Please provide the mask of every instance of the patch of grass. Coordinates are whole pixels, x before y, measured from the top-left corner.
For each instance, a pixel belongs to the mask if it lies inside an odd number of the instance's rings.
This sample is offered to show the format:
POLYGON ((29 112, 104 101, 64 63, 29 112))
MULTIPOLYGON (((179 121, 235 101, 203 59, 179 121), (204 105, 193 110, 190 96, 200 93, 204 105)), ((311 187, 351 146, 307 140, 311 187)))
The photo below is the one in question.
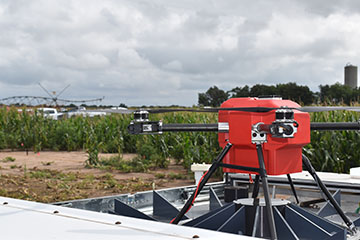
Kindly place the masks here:
POLYGON ((8 162, 14 162, 16 159, 14 157, 8 156, 4 158, 1 160, 1 161, 5 163, 8 162))
POLYGON ((156 172, 155 177, 160 179, 164 179, 166 175, 163 173, 157 173, 156 172))
POLYGON ((94 175, 90 174, 91 175, 87 175, 76 184, 76 189, 91 189, 95 181, 95 179, 94 175))
POLYGON ((79 177, 78 174, 70 172, 71 173, 62 173, 60 172, 56 174, 56 177, 60 180, 67 182, 76 181, 78 178, 79 177))
POLYGON ((31 178, 44 179, 48 179, 53 177, 53 175, 51 171, 49 170, 37 170, 35 171, 31 171, 30 170, 29 175, 31 178))
POLYGON ((169 172, 171 173, 167 174, 167 178, 172 179, 187 179, 187 176, 182 174, 183 173, 179 173, 169 172))
POLYGON ((9 166, 11 167, 9 168, 13 169, 18 168, 22 168, 22 166, 19 166, 15 164, 9 166))
POLYGON ((68 182, 75 181, 78 179, 78 175, 79 174, 70 172, 71 173, 64 173, 56 170, 44 169, 35 169, 35 168, 27 172, 27 174, 32 178, 41 179, 50 179, 59 180, 64 182, 68 182))
POLYGON ((102 158, 99 162, 98 166, 96 166, 97 168, 104 169, 119 170, 123 172, 146 172, 149 168, 150 166, 139 157, 136 157, 129 161, 125 160, 120 156, 113 156, 109 158, 102 158))
POLYGON ((152 188, 152 186, 153 184, 149 182, 147 182, 139 181, 139 182, 132 184, 131 187, 130 186, 132 192, 142 191, 145 188, 152 188))
POLYGON ((101 183, 100 183, 102 188, 107 189, 112 189, 116 191, 117 190, 122 190, 124 187, 124 185, 120 183, 116 180, 112 174, 108 173, 107 174, 100 176, 101 183))
MULTIPOLYGON (((51 170, 39 170, 29 169, 26 175, 4 174, 0 175, 0 195, 6 197, 42 202, 53 202, 85 198, 124 193, 134 192, 148 190, 152 189, 153 182, 146 181, 140 178, 135 178, 119 181, 111 174, 106 174, 99 176, 95 176, 91 174, 72 173, 68 173, 51 170)), ((155 183, 160 186, 161 182, 155 183)))
POLYGON ((0 188, 0 196, 7 196, 8 195, 8 191, 6 189, 0 188))

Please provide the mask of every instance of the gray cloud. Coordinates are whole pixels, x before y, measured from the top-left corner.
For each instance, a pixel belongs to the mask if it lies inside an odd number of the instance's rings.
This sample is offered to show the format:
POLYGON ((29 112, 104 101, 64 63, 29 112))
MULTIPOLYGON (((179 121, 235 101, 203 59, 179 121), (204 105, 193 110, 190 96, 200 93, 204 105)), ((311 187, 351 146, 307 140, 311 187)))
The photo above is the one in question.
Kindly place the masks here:
POLYGON ((273 2, 263 0, 252 3, 234 0, 218 1, 201 0, 197 1, 186 0, 178 1, 155 0, 149 1, 137 0, 73 1, 37 0, 33 1, 1 0, 0 8, 0 96, 5 97, 16 95, 45 95, 36 83, 40 82, 49 89, 59 91, 68 84, 72 86, 64 93, 63 97, 74 99, 105 97, 104 104, 118 104, 122 102, 131 105, 168 105, 172 104, 191 105, 197 103, 197 93, 205 91, 211 86, 216 85, 225 90, 238 86, 259 84, 274 84, 294 81, 302 85, 307 85, 316 91, 319 84, 332 84, 338 81, 342 82, 343 67, 348 61, 358 65, 360 58, 360 33, 358 25, 360 21, 360 3, 356 1, 306 1, 284 0, 273 2))

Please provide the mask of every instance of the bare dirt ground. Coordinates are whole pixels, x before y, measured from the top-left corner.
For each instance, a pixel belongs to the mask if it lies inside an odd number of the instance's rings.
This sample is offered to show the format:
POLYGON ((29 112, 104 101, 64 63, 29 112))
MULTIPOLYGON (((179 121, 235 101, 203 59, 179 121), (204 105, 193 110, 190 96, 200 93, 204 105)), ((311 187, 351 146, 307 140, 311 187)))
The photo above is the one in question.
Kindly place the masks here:
MULTIPOLYGON (((36 153, 32 152, 6 151, 0 152, 0 195, 30 200, 46 202, 51 202, 82 198, 94 197, 147 190, 154 189, 159 189, 168 187, 183 186, 194 184, 192 177, 182 166, 171 162, 167 169, 154 169, 144 173, 126 173, 116 170, 105 170, 94 168, 85 168, 85 162, 87 158, 87 154, 81 151, 71 152, 45 152, 36 153)), ((132 154, 124 154, 123 159, 131 159, 137 155, 132 154)), ((109 157, 113 154, 100 154, 100 157, 109 157)))

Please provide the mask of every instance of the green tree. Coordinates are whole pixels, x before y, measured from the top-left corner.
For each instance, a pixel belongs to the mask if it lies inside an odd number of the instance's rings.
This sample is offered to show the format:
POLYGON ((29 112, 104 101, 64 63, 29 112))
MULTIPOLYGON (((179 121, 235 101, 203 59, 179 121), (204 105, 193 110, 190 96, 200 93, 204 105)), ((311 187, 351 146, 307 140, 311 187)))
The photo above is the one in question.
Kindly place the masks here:
POLYGON ((198 103, 199 105, 216 107, 220 106, 222 102, 226 101, 228 98, 228 93, 220 89, 216 86, 212 86, 214 87, 210 87, 206 92, 207 93, 199 93, 198 98, 198 103))
POLYGON ((352 101, 357 101, 359 98, 359 94, 360 92, 358 88, 354 89, 348 86, 338 83, 336 83, 332 85, 321 85, 319 86, 320 90, 320 100, 323 102, 329 101, 333 103, 339 103, 344 102, 344 103, 349 105, 352 101))
POLYGON ((250 89, 248 85, 243 86, 245 87, 236 87, 231 90, 227 92, 230 96, 230 98, 243 97, 249 97, 250 95, 250 89))
POLYGON ((254 97, 258 97, 264 95, 278 95, 278 94, 277 90, 275 86, 270 86, 261 84, 257 84, 253 86, 250 91, 250 96, 254 97))
POLYGON ((121 103, 120 102, 119 107, 127 108, 127 105, 123 103, 121 103))
POLYGON ((303 103, 304 105, 308 105, 314 102, 314 93, 306 86, 299 86, 295 83, 291 83, 281 84, 277 84, 276 87, 278 96, 279 95, 284 99, 289 99, 294 101, 303 103))

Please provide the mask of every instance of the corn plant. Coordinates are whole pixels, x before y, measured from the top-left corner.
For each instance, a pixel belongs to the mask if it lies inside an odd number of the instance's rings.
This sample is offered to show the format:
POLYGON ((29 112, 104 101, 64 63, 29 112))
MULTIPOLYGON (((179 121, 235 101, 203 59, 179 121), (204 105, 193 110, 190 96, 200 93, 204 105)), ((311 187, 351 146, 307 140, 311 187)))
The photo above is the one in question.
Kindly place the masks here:
MULTIPOLYGON (((359 131, 311 131, 311 143, 305 147, 305 151, 309 156, 315 168, 321 171, 340 172, 348 172, 350 168, 360 166, 360 143, 360 135, 359 131)), ((334 111, 330 112, 311 113, 311 122, 354 122, 358 121, 360 117, 360 113, 345 111, 334 111)))
MULTIPOLYGON (((202 162, 210 163, 220 150, 217 140, 217 134, 209 132, 192 132, 164 133, 160 135, 132 135, 128 133, 127 129, 132 117, 128 115, 113 115, 102 117, 89 118, 77 117, 56 121, 43 117, 40 113, 28 114, 24 110, 20 113, 16 108, 5 108, 0 108, 0 149, 43 151, 42 150, 64 151, 85 150, 88 154, 87 164, 92 165, 99 164, 98 152, 115 153, 139 153, 135 163, 143 168, 150 167, 167 167, 169 159, 173 159, 178 163, 189 169, 191 164, 202 162)), ((360 133, 356 131, 311 131, 311 143, 306 146, 304 150, 317 170, 325 171, 348 172, 351 167, 360 166, 360 133)), ((161 119, 164 123, 217 123, 217 114, 201 113, 167 113, 165 114, 151 115, 151 120, 156 121, 161 119)), ((341 111, 311 113, 311 122, 351 122, 358 121, 360 113, 341 111)))

